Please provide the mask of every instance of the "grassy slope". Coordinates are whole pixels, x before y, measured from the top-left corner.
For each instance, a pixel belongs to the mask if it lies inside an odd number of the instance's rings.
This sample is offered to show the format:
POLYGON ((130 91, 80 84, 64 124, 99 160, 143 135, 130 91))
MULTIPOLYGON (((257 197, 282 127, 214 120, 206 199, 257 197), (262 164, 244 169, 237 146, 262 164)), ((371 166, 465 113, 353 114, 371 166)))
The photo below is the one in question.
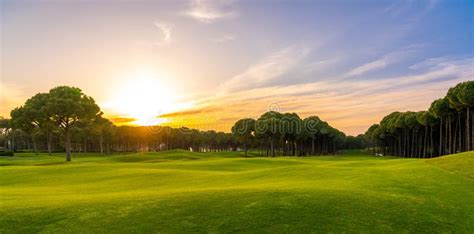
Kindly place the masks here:
POLYGON ((462 153, 431 159, 427 161, 427 162, 433 165, 437 166, 453 173, 459 173, 471 178, 474 179, 474 152, 466 152, 462 153))
POLYGON ((82 155, 65 165, 62 154, 53 156, 24 154, 9 158, 0 158, 0 232, 48 232, 153 231, 176 232, 192 231, 291 232, 324 231, 403 231, 422 232, 454 230, 472 233, 474 229, 474 207, 473 152, 464 154, 429 160, 385 158, 377 158, 354 152, 338 156, 303 158, 240 158, 237 153, 193 153, 182 151, 102 157, 94 155, 82 155))

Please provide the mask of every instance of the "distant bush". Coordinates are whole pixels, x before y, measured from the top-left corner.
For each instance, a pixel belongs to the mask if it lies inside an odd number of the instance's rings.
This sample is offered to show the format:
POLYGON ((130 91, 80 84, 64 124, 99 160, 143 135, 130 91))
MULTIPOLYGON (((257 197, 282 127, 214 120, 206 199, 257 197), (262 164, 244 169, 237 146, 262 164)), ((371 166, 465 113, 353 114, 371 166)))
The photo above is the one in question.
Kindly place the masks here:
POLYGON ((8 156, 13 157, 14 155, 15 154, 11 151, 8 151, 4 152, 0 152, 0 156, 8 156))

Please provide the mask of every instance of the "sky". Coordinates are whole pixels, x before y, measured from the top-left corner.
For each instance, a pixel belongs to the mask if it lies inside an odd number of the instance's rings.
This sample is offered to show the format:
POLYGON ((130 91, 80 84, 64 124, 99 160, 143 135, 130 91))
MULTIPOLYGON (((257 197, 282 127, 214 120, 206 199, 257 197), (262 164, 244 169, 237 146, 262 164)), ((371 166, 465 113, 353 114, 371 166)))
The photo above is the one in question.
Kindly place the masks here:
POLYGON ((374 0, 251 0, 188 0, 178 1, 121 0, 117 1, 65 0, 0 0, 0 116, 9 117, 9 112, 35 94, 63 84, 78 87, 86 94, 94 98, 106 116, 118 124, 162 124, 228 131, 237 119, 250 117, 255 119, 268 110, 297 113, 301 117, 316 115, 347 134, 356 135, 364 132, 371 125, 393 111, 418 111, 428 109, 432 101, 445 95, 448 88, 460 82, 474 79, 474 1, 442 0, 414 0, 396 1, 374 0))

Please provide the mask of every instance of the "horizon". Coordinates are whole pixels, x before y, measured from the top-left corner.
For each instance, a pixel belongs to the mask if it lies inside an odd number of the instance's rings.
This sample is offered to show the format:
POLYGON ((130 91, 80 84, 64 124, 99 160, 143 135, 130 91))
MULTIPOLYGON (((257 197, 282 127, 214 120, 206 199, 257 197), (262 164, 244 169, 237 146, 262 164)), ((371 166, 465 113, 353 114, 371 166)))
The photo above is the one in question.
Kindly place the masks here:
POLYGON ((204 125, 228 132, 236 120, 245 117, 256 118, 268 110, 296 113, 302 117, 317 115, 348 135, 358 135, 392 111, 418 111, 427 109, 432 101, 445 95, 448 88, 474 77, 473 3, 468 1, 364 1, 356 3, 345 1, 299 1, 288 4, 283 2, 215 1, 153 1, 111 3, 107 1, 40 2, 3 0, 1 4, 1 41, 0 116, 8 117, 12 109, 21 105, 30 97, 39 92, 44 93, 55 86, 66 85, 78 87, 95 99, 107 117, 117 124, 149 125, 154 124, 181 124, 193 128, 204 125))
POLYGON ((0 0, 0 214, 0 233, 346 233, 474 233, 474 27, 474 1, 470 0, 0 0))

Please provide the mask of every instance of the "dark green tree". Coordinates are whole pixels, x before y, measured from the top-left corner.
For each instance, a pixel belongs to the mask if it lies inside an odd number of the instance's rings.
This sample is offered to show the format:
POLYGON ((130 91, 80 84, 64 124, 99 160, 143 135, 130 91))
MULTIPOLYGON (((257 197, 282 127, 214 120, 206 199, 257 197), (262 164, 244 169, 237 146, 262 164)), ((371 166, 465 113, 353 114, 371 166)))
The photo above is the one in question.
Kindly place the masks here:
POLYGON ((231 130, 233 134, 239 142, 243 144, 244 147, 245 157, 247 157, 248 145, 251 143, 255 133, 255 126, 256 122, 255 120, 250 118, 245 118, 247 119, 242 119, 237 121, 234 125, 231 130))
POLYGON ((92 123, 96 118, 102 114, 99 107, 95 102, 94 99, 84 94, 79 88, 64 86, 60 86, 50 90, 48 101, 45 107, 45 111, 49 114, 51 119, 55 123, 55 127, 61 130, 61 134, 64 140, 66 151, 66 161, 71 161, 71 128, 80 124, 92 123))

